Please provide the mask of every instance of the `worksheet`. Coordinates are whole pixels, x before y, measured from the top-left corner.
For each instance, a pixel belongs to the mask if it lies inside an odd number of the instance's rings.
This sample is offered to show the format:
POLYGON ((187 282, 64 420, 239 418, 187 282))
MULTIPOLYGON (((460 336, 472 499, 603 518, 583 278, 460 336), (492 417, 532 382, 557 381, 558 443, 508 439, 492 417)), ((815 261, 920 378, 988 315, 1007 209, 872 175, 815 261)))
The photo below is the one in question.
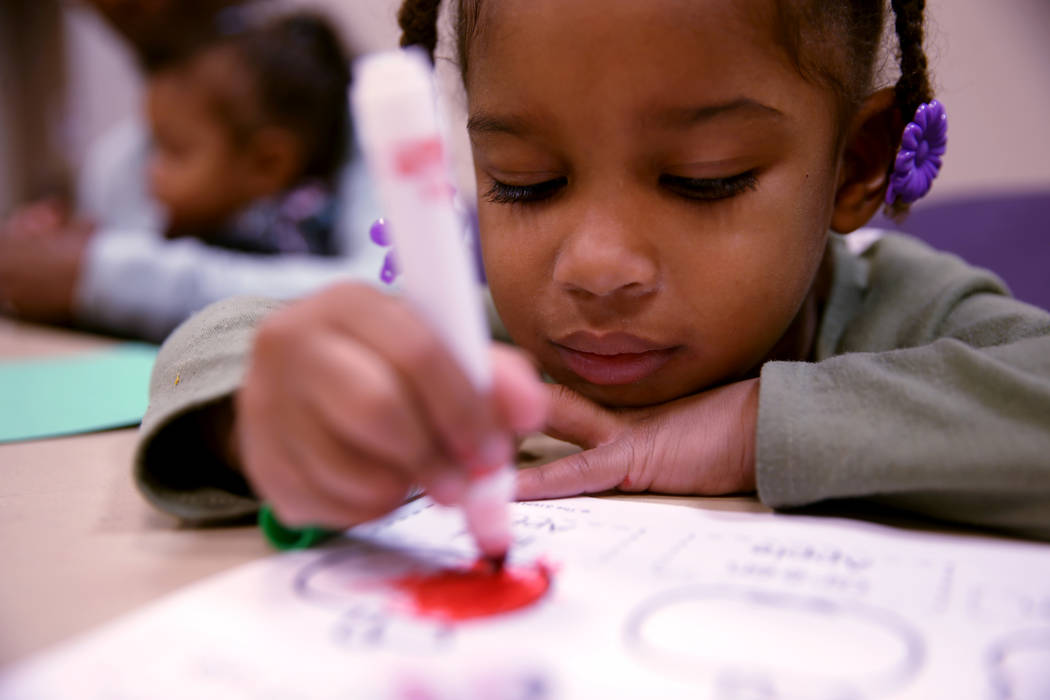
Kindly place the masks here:
POLYGON ((503 573, 494 574, 479 562, 459 512, 420 499, 319 549, 276 555, 195 585, 11 670, 0 678, 0 698, 327 698, 536 700, 550 698, 860 699, 865 698, 1050 698, 1050 545, 973 536, 921 534, 868 523, 831 518, 716 512, 671 505, 587 498, 513 504, 515 543, 503 573))

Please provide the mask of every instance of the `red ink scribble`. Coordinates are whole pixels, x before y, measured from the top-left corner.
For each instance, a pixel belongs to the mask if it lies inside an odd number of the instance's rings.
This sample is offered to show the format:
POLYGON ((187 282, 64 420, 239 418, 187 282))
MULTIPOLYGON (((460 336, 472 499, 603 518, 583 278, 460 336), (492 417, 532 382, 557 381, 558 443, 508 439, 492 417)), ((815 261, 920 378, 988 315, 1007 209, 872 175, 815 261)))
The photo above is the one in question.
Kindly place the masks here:
POLYGON ((398 174, 404 176, 416 176, 434 169, 443 167, 443 154, 441 141, 435 137, 408 142, 398 145, 395 155, 395 167, 398 174))
POLYGON ((531 567, 506 567, 497 571, 487 561, 478 561, 468 569, 450 569, 424 574, 413 574, 391 581, 390 585, 407 595, 411 613, 419 616, 439 619, 447 622, 468 620, 510 612, 533 604, 545 594, 550 587, 551 571, 549 567, 541 563, 531 567))

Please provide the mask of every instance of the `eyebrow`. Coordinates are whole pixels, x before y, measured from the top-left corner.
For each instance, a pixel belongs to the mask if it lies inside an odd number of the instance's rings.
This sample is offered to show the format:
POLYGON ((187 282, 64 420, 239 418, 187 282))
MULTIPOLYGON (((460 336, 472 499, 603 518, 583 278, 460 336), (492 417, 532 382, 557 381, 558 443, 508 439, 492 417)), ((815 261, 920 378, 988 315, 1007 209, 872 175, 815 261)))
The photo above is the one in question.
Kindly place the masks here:
POLYGON ((469 116, 467 123, 467 131, 473 134, 499 134, 521 135, 533 131, 528 125, 528 120, 516 117, 505 117, 482 113, 469 116))
MULTIPOLYGON (((683 128, 693 126, 725 115, 738 114, 742 116, 750 116, 780 119, 787 118, 782 111, 751 98, 742 97, 715 104, 696 107, 676 107, 645 115, 641 121, 645 125, 666 128, 683 128)), ((534 131, 528 119, 512 116, 500 116, 482 112, 468 117, 467 130, 472 134, 497 134, 524 135, 534 131)))
POLYGON ((660 111, 646 116, 642 121, 648 125, 669 128, 680 128, 689 127, 727 115, 751 116, 763 118, 785 119, 786 115, 778 109, 750 98, 742 97, 720 103, 695 107, 673 108, 660 111))

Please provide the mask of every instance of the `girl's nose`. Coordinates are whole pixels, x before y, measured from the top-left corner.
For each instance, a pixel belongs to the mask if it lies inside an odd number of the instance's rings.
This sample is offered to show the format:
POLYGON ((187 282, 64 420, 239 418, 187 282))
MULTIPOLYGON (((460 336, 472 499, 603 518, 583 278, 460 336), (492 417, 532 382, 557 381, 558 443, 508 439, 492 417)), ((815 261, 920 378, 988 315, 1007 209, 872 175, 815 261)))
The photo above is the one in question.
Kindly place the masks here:
POLYGON ((571 292, 603 297, 613 295, 642 296, 655 290, 658 286, 659 268, 657 257, 645 237, 634 234, 629 230, 630 224, 602 217, 579 228, 563 242, 556 259, 553 274, 555 282, 571 292))

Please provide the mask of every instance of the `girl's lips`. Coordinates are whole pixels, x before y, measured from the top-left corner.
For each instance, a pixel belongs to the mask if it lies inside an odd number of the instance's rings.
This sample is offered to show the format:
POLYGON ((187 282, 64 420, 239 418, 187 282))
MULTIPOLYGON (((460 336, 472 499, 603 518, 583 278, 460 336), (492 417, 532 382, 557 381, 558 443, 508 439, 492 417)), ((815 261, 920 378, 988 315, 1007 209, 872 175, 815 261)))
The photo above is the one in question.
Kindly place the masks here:
POLYGON ((675 347, 649 350, 640 352, 628 352, 612 354, 599 354, 577 350, 555 343, 555 347, 570 370, 589 383, 600 385, 623 385, 639 381, 653 374, 668 363, 677 350, 675 347))

